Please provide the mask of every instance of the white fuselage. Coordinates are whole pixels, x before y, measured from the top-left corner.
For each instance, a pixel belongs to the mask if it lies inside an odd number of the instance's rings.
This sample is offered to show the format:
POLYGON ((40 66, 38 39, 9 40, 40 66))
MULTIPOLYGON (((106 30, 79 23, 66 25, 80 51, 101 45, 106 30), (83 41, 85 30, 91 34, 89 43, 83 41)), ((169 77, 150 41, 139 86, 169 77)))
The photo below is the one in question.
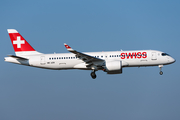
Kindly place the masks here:
MULTIPOLYGON (((139 50, 137 51, 121 51, 101 52, 86 52, 85 54, 96 57, 97 58, 103 59, 105 61, 122 61, 122 67, 131 67, 150 66, 154 66, 170 64, 176 61, 170 56, 168 55, 162 55, 163 52, 159 51, 151 50, 139 50)), ((62 53, 58 54, 46 54, 30 55, 26 55, 20 56, 26 58, 29 60, 23 60, 16 58, 9 57, 5 57, 5 61, 20 64, 25 65, 42 68, 49 69, 54 69, 58 70, 65 69, 85 69, 89 70, 92 68, 89 68, 87 63, 78 58, 75 54, 71 53, 62 53)), ((93 62, 93 64, 98 65, 102 65, 105 63, 103 62, 97 62, 99 63, 93 62)), ((100 70, 101 68, 97 69, 100 70)))

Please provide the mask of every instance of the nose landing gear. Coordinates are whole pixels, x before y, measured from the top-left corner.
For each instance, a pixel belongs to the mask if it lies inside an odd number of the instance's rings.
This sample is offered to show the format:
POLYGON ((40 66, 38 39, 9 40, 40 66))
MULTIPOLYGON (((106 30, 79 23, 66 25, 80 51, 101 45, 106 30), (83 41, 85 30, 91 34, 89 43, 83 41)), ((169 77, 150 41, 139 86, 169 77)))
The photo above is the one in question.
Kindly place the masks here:
POLYGON ((158 73, 161 75, 163 75, 163 72, 161 71, 158 73))
POLYGON ((160 70, 159 74, 162 75, 163 75, 162 69, 163 65, 159 65, 160 70))
POLYGON ((91 73, 91 77, 94 79, 97 77, 95 73, 95 71, 94 69, 91 73))

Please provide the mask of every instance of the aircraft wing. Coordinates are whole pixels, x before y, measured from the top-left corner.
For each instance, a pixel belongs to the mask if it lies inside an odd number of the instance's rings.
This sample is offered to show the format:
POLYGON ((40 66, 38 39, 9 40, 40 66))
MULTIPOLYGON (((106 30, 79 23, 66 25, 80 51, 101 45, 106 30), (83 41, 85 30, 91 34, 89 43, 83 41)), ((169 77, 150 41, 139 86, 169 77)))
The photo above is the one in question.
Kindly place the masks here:
POLYGON ((77 57, 87 63, 89 63, 97 61, 105 61, 103 59, 97 58, 93 56, 79 52, 71 48, 70 46, 65 43, 64 44, 65 46, 68 51, 73 53, 76 54, 77 57))

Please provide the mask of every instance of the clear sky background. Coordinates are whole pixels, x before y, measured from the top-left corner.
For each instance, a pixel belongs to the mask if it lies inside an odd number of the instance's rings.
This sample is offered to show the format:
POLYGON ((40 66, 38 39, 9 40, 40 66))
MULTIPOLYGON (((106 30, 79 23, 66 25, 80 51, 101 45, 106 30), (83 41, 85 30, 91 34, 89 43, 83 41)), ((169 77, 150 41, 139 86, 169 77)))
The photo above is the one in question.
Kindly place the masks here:
POLYGON ((0 120, 121 120, 179 120, 180 116, 180 82, 179 64, 180 17, 180 0, 135 0, 88 0, 44 0, 40 1, 34 0, 29 1, 11 0, 5 0, 0 2, 0 59, 0 120), (63 44, 66 43, 76 50, 83 52, 108 51, 127 50, 136 50, 147 49, 158 50, 166 52, 176 59, 176 63, 170 65, 164 66, 163 70, 164 74, 160 76, 158 67, 126 68, 123 69, 123 74, 113 75, 108 75, 101 71, 97 71, 97 79, 93 80, 90 76, 91 71, 73 70, 55 71, 18 65, 4 62, 4 57, 9 54, 15 54, 10 41, 7 29, 17 29, 30 44, 38 51, 44 53, 59 53, 63 52, 68 53, 63 44))

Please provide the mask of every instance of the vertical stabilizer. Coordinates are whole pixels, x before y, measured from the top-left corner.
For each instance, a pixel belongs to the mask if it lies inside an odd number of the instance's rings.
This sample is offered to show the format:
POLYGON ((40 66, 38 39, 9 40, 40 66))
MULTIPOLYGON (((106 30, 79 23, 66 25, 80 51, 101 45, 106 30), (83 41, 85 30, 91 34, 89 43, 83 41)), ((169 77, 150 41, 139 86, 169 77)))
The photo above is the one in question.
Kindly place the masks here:
POLYGON ((25 55, 40 54, 42 54, 36 51, 35 50, 23 37, 19 34, 17 30, 13 29, 7 29, 9 35, 13 46, 14 50, 17 56, 18 54, 18 56, 25 55))

